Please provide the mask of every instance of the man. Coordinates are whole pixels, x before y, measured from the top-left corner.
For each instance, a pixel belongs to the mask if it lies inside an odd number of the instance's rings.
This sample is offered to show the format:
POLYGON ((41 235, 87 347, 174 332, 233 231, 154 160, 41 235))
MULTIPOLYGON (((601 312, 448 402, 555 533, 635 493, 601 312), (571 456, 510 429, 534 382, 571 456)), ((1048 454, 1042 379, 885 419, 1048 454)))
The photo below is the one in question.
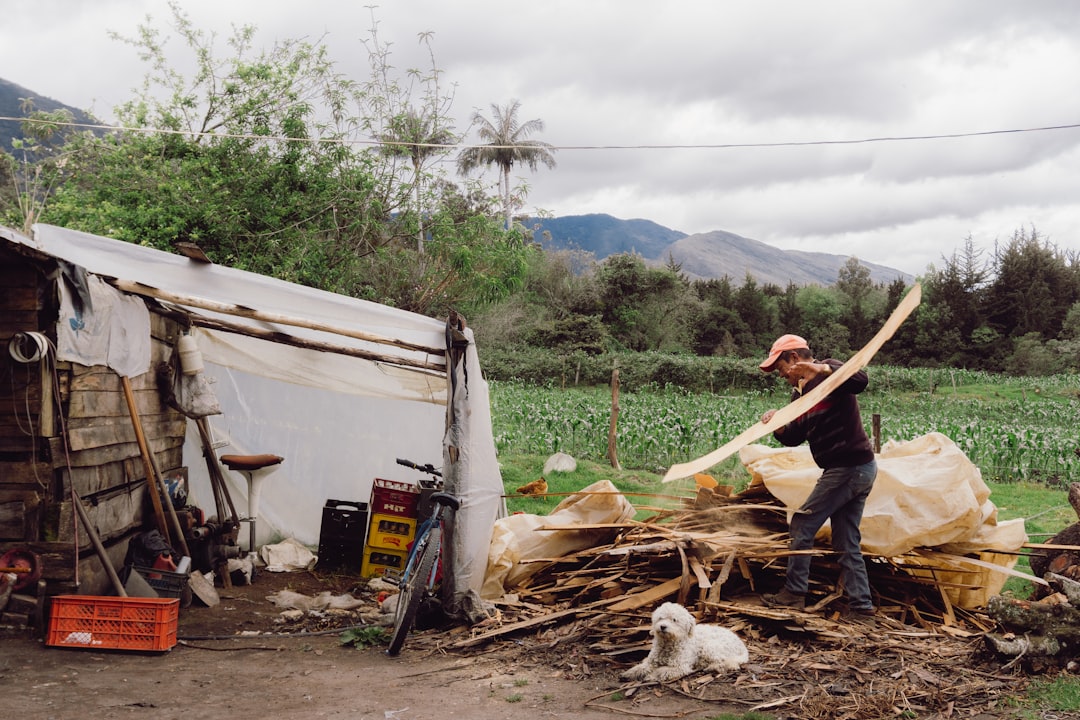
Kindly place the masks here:
MULTIPOLYGON (((815 462, 823 471, 810 495, 794 515, 790 524, 790 548, 795 551, 811 549, 818 531, 827 519, 831 521, 833 551, 838 552, 841 577, 848 600, 850 619, 873 625, 874 610, 865 563, 860 549, 861 535, 859 528, 866 500, 876 479, 877 468, 873 448, 863 426, 856 396, 868 386, 867 372, 860 370, 807 412, 774 432, 774 437, 786 446, 793 447, 807 441, 815 462)), ((759 366, 765 372, 775 371, 793 387, 792 402, 812 390, 842 365, 837 359, 815 360, 805 339, 795 335, 783 335, 773 344, 769 356, 759 366)), ((779 593, 762 595, 763 602, 770 607, 804 609, 811 559, 809 554, 795 554, 788 557, 785 585, 779 593)), ((777 411, 768 409, 761 417, 766 424, 777 411)))

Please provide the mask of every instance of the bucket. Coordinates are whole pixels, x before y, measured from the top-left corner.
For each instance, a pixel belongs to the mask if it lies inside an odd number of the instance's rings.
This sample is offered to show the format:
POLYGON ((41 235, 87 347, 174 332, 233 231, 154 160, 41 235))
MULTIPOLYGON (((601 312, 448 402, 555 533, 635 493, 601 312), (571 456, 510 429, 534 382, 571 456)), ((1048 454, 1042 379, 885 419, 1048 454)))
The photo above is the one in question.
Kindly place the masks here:
POLYGON ((179 352, 181 369, 184 374, 193 375, 202 372, 204 368, 201 353, 194 338, 189 335, 181 335, 177 343, 177 347, 179 352))

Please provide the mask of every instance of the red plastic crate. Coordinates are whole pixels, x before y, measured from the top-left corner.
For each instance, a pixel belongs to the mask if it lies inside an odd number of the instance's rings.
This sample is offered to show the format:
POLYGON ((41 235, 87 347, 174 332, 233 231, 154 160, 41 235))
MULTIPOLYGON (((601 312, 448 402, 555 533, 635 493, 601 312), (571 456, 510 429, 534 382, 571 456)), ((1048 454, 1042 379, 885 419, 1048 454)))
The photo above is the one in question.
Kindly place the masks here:
POLYGON ((391 515, 403 517, 416 518, 421 488, 417 485, 379 478, 375 478, 373 483, 370 507, 372 515, 376 514, 391 515))
POLYGON ((179 598, 129 598, 81 595, 59 595, 52 598, 49 628, 46 644, 50 646, 89 649, 109 649, 143 651, 170 651, 176 644, 179 609, 179 598))

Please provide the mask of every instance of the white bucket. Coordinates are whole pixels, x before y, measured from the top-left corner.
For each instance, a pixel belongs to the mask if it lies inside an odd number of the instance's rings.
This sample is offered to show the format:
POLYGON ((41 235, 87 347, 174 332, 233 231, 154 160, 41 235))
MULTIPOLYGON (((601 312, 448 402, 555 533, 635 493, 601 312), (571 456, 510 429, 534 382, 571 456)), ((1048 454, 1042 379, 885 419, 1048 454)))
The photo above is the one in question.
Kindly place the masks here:
POLYGON ((203 371, 204 367, 202 357, 196 342, 192 336, 188 335, 181 335, 177 343, 177 347, 179 352, 181 369, 184 374, 190 375, 197 374, 203 371))

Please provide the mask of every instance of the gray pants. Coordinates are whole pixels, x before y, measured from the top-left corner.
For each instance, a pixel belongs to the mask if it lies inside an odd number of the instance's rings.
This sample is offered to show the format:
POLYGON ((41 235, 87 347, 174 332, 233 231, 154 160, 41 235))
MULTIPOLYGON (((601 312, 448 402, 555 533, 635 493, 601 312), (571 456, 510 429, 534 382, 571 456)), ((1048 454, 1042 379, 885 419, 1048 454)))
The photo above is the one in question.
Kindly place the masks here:
MULTIPOLYGON (((815 535, 827 519, 831 521, 833 551, 838 553, 842 577, 850 608, 854 610, 871 610, 873 605, 865 563, 860 548, 861 541, 860 524, 866 500, 872 488, 877 472, 876 461, 859 466, 827 469, 821 475, 809 497, 793 516, 790 525, 790 549, 804 550, 813 548, 815 535)), ((811 555, 793 555, 788 558, 785 587, 793 593, 807 594, 811 555)))

